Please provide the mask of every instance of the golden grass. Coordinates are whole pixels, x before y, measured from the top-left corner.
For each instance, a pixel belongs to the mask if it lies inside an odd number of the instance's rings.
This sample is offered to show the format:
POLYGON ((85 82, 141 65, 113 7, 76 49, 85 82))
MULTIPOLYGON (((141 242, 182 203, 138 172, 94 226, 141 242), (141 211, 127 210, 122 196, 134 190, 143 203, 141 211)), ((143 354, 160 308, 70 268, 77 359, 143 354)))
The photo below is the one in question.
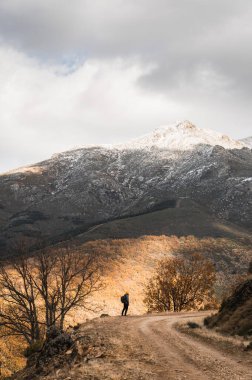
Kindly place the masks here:
POLYGON ((13 373, 21 369, 25 366, 26 360, 23 355, 25 345, 23 340, 19 338, 13 337, 0 338, 0 379, 4 379, 9 376, 13 373))

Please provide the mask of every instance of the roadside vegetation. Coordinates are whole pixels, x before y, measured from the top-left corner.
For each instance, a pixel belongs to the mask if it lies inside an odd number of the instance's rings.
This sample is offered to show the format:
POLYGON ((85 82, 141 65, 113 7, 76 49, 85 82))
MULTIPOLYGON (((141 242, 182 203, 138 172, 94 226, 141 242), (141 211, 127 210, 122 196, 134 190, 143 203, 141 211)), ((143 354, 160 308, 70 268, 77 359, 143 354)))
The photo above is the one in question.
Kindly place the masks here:
POLYGON ((215 269, 213 263, 199 254, 194 254, 188 257, 176 257, 163 259, 159 262, 154 275, 147 284, 144 302, 146 304, 148 311, 171 311, 178 312, 184 310, 198 309, 207 305, 213 307, 214 297, 214 285, 216 277, 215 269))
POLYGON ((218 346, 218 348, 230 353, 237 358, 239 355, 242 362, 245 357, 245 352, 248 353, 252 351, 252 262, 250 262, 248 271, 245 275, 241 276, 240 282, 234 285, 233 289, 223 300, 219 308, 218 312, 201 319, 197 318, 191 321, 179 323, 176 327, 179 331, 202 341, 210 345, 218 346))
POLYGON ((216 328, 217 331, 227 334, 234 335, 238 335, 246 337, 251 340, 251 349, 252 347, 252 272, 252 266, 250 262, 247 276, 243 277, 242 281, 235 286, 232 292, 228 297, 224 299, 217 314, 213 315, 209 317, 205 318, 204 323, 209 328, 216 328))

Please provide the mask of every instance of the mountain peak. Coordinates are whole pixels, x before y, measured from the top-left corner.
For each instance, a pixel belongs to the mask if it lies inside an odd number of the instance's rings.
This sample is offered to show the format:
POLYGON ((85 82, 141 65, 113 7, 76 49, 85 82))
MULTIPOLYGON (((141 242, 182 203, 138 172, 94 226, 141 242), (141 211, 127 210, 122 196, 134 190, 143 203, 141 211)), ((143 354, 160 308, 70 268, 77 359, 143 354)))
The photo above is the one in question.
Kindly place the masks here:
POLYGON ((181 129, 191 131, 199 129, 194 125, 194 124, 187 120, 179 122, 176 123, 176 127, 177 129, 181 129))
POLYGON ((167 148, 171 150, 191 150, 197 145, 201 144, 214 146, 217 145, 224 147, 226 149, 240 149, 246 146, 243 142, 234 140, 227 136, 212 130, 204 129, 199 128, 186 119, 185 121, 177 122, 173 124, 159 127, 152 132, 141 137, 133 140, 128 143, 117 146, 120 148, 140 149, 156 147, 159 148, 167 148))
POLYGON ((135 149, 137 150, 142 149, 147 150, 152 148, 167 149, 171 151, 180 151, 193 150, 198 145, 207 145, 214 146, 219 145, 226 149, 241 149, 245 147, 249 147, 249 144, 244 140, 235 140, 226 135, 220 133, 213 130, 200 128, 198 127, 188 120, 183 121, 178 121, 172 124, 161 126, 149 133, 121 144, 104 144, 94 145, 94 144, 78 146, 68 151, 54 154, 51 158, 58 158, 64 156, 73 157, 74 160, 80 154, 82 154, 82 150, 88 148, 103 148, 108 150, 112 150, 116 149, 121 150, 135 149))

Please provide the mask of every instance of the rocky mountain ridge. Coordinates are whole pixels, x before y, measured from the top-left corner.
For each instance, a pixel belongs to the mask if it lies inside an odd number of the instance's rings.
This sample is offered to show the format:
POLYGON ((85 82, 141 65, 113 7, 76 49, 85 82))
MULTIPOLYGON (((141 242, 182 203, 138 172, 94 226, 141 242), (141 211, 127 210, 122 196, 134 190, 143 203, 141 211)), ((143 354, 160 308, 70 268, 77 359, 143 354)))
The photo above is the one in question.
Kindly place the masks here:
POLYGON ((196 146, 201 144, 213 146, 219 145, 226 149, 241 149, 248 146, 246 141, 237 141, 227 136, 212 130, 199 128, 189 121, 185 121, 181 122, 178 122, 171 125, 161 127, 154 130, 153 132, 124 144, 118 145, 118 149, 141 149, 156 148, 167 149, 176 151, 191 150, 195 148, 196 146))
POLYGON ((21 235, 52 241, 64 240, 68 236, 73 236, 97 224, 123 217, 143 214, 157 208, 162 209, 177 206, 179 198, 187 198, 195 202, 208 213, 223 221, 229 221, 250 231, 252 227, 252 201, 251 197, 252 183, 252 152, 245 143, 236 141, 212 131, 205 131, 186 121, 169 127, 159 129, 147 136, 118 146, 89 146, 57 154, 50 159, 34 165, 11 171, 0 176, 0 248, 3 255, 10 241, 21 235))

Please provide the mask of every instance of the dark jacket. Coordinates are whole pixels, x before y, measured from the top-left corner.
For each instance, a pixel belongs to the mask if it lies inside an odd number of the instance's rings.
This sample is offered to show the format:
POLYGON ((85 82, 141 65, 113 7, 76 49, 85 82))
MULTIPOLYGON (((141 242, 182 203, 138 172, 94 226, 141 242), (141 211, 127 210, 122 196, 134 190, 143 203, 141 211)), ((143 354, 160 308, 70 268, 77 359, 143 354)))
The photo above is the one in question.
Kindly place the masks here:
POLYGON ((122 303, 129 305, 129 296, 130 295, 126 294, 124 296, 124 302, 122 303))

